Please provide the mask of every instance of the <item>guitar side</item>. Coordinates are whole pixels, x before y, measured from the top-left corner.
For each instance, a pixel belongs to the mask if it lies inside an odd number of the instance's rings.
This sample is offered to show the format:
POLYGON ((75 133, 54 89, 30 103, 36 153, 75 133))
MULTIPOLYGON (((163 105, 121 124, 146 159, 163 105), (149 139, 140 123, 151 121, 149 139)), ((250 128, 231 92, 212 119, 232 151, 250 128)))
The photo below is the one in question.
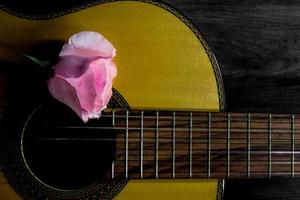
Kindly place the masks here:
MULTIPOLYGON (((126 100, 131 108, 192 110, 217 111, 224 109, 224 94, 221 77, 216 60, 201 35, 187 19, 171 8, 165 5, 152 2, 148 3, 141 1, 114 1, 112 2, 101 2, 97 5, 82 10, 57 17, 34 20, 17 17, 1 11, 0 16, 1 44, 7 45, 20 52, 28 52, 36 46, 46 41, 63 41, 74 33, 85 30, 98 31, 111 41, 117 49, 117 56, 115 61, 118 67, 118 74, 114 86, 126 100)), ((136 181, 129 182, 114 199, 130 199, 143 197, 143 199, 198 199, 201 195, 201 199, 217 199, 218 180, 168 181, 136 181)), ((2 185, 8 199, 18 198, 14 197, 12 190, 8 188, 7 183, 2 185)), ((2 54, 3 59, 9 55, 2 54)))

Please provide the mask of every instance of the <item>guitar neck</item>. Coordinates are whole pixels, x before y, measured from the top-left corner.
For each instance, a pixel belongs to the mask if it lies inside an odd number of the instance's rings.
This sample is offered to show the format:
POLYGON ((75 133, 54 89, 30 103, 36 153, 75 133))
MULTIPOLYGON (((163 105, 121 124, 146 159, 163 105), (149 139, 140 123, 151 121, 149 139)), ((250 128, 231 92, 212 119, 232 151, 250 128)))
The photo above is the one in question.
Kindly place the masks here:
POLYGON ((234 113, 211 113, 176 111, 134 111, 116 110, 107 112, 106 116, 112 116, 113 128, 116 134, 116 149, 115 160, 112 165, 111 176, 115 178, 204 178, 247 178, 282 176, 293 177, 299 175, 300 165, 299 147, 300 137, 298 131, 300 127, 300 119, 298 115, 278 114, 256 114, 234 113))

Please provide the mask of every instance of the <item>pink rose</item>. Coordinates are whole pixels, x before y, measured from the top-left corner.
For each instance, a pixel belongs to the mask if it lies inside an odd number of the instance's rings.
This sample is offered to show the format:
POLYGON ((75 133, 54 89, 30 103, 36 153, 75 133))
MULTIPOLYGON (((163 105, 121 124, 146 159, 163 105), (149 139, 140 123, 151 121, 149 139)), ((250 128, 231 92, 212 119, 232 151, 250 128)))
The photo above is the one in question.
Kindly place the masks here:
POLYGON ((64 45, 59 55, 60 59, 58 63, 54 66, 54 76, 48 80, 48 87, 50 92, 53 97, 72 108, 83 121, 86 122, 90 119, 100 117, 101 111, 105 109, 112 95, 112 81, 117 73, 116 67, 112 61, 116 51, 110 42, 101 35, 95 32, 90 32, 84 31, 74 35, 69 39, 68 43, 64 45))

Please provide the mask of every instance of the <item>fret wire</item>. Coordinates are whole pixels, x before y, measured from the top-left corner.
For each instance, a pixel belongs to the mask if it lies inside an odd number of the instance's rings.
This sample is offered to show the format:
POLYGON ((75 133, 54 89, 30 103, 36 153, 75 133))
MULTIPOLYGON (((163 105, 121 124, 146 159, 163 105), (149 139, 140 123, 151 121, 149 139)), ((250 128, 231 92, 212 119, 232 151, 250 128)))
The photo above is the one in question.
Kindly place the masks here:
POLYGON ((172 139, 173 143, 172 144, 172 177, 175 178, 176 174, 175 175, 176 159, 176 153, 175 155, 176 149, 176 144, 175 140, 176 136, 176 113, 177 112, 173 111, 173 126, 172 139))
POLYGON ((230 138, 231 140, 230 135, 230 119, 231 121, 230 117, 230 113, 228 113, 227 116, 227 177, 230 177, 230 138))
POLYGON ((191 111, 189 114, 190 119, 189 122, 189 177, 192 178, 192 164, 193 148, 193 141, 192 143, 193 137, 193 130, 192 132, 193 124, 193 114, 191 111))
MULTIPOLYGON (((254 166, 260 166, 260 167, 264 166, 268 166, 268 164, 264 162, 266 161, 264 160, 258 159, 260 160, 254 160, 255 164, 251 165, 254 166)), ((274 161, 271 163, 275 164, 273 163, 279 164, 279 163, 283 165, 290 165, 291 163, 292 162, 282 161, 275 161, 274 163, 274 161)), ((231 164, 231 166, 244 166, 244 165, 239 163, 237 164, 231 164)), ((168 160, 165 160, 161 161, 161 163, 170 163, 170 161, 168 160)), ((140 160, 138 159, 129 159, 129 161, 133 161, 136 162, 140 160)), ((205 164, 201 161, 199 161, 202 167, 203 166, 204 168, 205 164)), ((289 174, 291 174, 289 173, 291 172, 286 170, 286 173, 289 174)), ((300 162, 294 162, 298 164, 300 163, 300 162)), ((223 151, 219 151, 222 153, 223 153, 223 151)), ((241 169, 243 172, 244 173, 243 169, 241 169)), ((146 161, 150 161, 152 160, 148 160, 146 161)), ((253 170, 252 173, 253 175, 253 170)), ((194 172, 193 175, 195 174, 194 172)), ((199 155, 201 155, 200 153, 199 155)), ((226 171, 225 169, 224 171, 226 171)))
MULTIPOLYGON (((273 175, 281 176, 282 178, 282 176, 286 177, 288 173, 289 172, 282 171, 278 171, 280 172, 274 172, 273 175)), ((256 174, 254 175, 259 176, 255 178, 264 178, 265 176, 265 172, 263 171, 258 171, 254 173, 256 174)), ((244 172, 242 171, 240 172, 235 173, 240 175, 237 176, 233 176, 236 178, 244 178, 244 172)), ((199 175, 202 176, 198 179, 205 178, 205 173, 201 172, 197 173, 194 174, 199 175)), ((222 175, 216 175, 218 176, 213 176, 213 178, 221 178, 219 179, 227 178, 222 175)), ((182 176, 186 175, 186 172, 179 172, 176 174, 180 175, 184 175, 182 176)), ((298 178, 300 174, 299 172, 297 172, 295 174, 298 178)), ((217 172, 220 174, 226 172, 224 171, 219 171, 221 172, 217 172)), ((134 173, 130 173, 130 175, 136 175, 136 173, 132 172, 134 173)), ((146 177, 147 180, 148 178, 152 179, 151 175, 150 177, 146 177)), ((121 176, 120 178, 122 178, 121 176)))
MULTIPOLYGON (((122 127, 91 127, 69 126, 58 126, 54 127, 43 127, 46 128, 53 128, 74 129, 78 129, 105 130, 126 130, 126 128, 122 127)), ((280 129, 276 128, 278 129, 272 129, 272 132, 275 133, 289 134, 290 136, 290 130, 284 129, 280 129)), ((255 128, 251 130, 253 131, 252 132, 264 133, 268 132, 268 130, 260 128, 255 128)), ((238 134, 246 134, 243 132, 247 132, 247 130, 245 129, 240 129, 234 128, 230 130, 233 131, 240 132, 242 133, 235 133, 238 134)), ((225 129, 219 128, 215 128, 217 129, 213 129, 213 131, 218 132, 227 132, 227 128, 225 129)), ((208 131, 208 128, 193 128, 194 131, 208 131)), ((177 131, 188 131, 188 128, 176 128, 177 131)), ((140 130, 140 127, 131 127, 127 129, 130 130, 140 130)), ((160 128, 160 130, 165 131, 173 130, 173 128, 160 128)), ((157 129, 155 128, 144 128, 144 130, 147 130, 152 131, 157 129)), ((253 120, 250 121, 253 123, 253 120)))
MULTIPOLYGON (((223 116, 224 112, 217 112, 222 115, 218 116, 218 115, 214 116, 214 119, 223 119, 220 121, 215 121, 218 122, 222 122, 225 120, 223 116)), ((244 119, 242 115, 241 116, 237 116, 235 117, 235 121, 238 121, 243 122, 244 119)), ((161 116, 162 119, 172 119, 172 116, 161 116)), ((256 118, 254 119, 262 120, 264 119, 263 115, 261 116, 256 116, 256 118)), ((140 118, 140 116, 138 115, 130 115, 130 118, 140 118)), ((189 117, 180 116, 177 116, 177 119, 185 119, 189 117)), ((116 111, 125 111, 127 110, 113 109, 109 112, 116 111)), ((103 115, 100 117, 111 117, 111 115, 107 114, 103 115)), ((289 117, 289 115, 287 114, 280 115, 278 114, 279 118, 280 116, 289 117)), ((116 115, 116 117, 122 117, 126 118, 126 115, 116 115)), ((205 112, 196 112, 196 111, 193 113, 208 114, 205 112)), ((272 117, 273 119, 277 117, 276 114, 271 114, 273 115, 272 117)), ((155 116, 150 116, 150 114, 147 118, 155 118, 155 116)), ((295 119, 299 119, 300 117, 300 116, 295 116, 295 119)), ((260 122, 262 121, 251 120, 254 122, 260 122)), ((138 110, 131 110, 132 112, 136 111, 140 111, 138 110)), ((259 114, 257 113, 251 113, 251 115, 254 114, 259 114)), ((181 112, 181 111, 174 111, 177 112, 181 112)), ((241 114, 243 113, 239 113, 237 114, 241 114)), ((165 110, 160 110, 163 111, 165 110)), ((151 111, 150 109, 149 111, 151 111)), ((146 119, 146 115, 145 117, 146 119)), ((279 120, 278 122, 280 122, 279 120)), ((262 123, 264 123, 263 121, 262 123)))
POLYGON ((268 152, 269 150, 268 155, 268 177, 271 178, 272 174, 272 151, 271 153, 272 149, 272 116, 273 115, 269 114, 268 121, 268 131, 269 129, 268 134, 268 152))
POLYGON ((155 146, 155 165, 156 163, 155 170, 155 174, 156 178, 159 178, 158 169, 159 169, 158 162, 158 151, 159 139, 158 141, 159 137, 158 139, 159 127, 159 111, 156 111, 156 130, 155 137, 156 141, 155 146))
POLYGON ((294 156, 295 152, 295 117, 292 113, 291 119, 292 117, 292 121, 291 134, 292 139, 291 142, 291 152, 292 150, 291 159, 291 174, 292 172, 291 176, 294 177, 295 175, 295 154, 294 156))
MULTIPOLYGON (((272 174, 274 175, 280 175, 286 177, 289 173, 290 172, 282 171, 277 171, 272 174)), ((259 175, 261 176, 255 178, 265 178, 265 171, 257 171, 256 170, 255 175, 259 175)), ((232 177, 239 178, 244 178, 244 172, 242 171, 238 172, 236 172, 235 176, 232 177), (237 177, 236 174, 239 174, 237 177)), ((218 173, 219 175, 213 176, 213 178, 227 178, 222 175, 219 174, 221 174, 226 173, 226 169, 225 171, 218 171, 218 173)), ((206 173, 202 172, 194 173, 194 174, 199 175, 201 175, 202 176, 198 179, 205 178, 206 173)), ((176 174, 181 175, 186 175, 186 172, 179 172, 176 174)), ((295 172, 295 174, 298 178, 300 174, 299 172, 295 172)), ((130 175, 136 175, 136 173, 132 172, 131 171, 130 175)), ((150 178, 151 179, 152 179, 151 175, 150 178)), ((165 180, 168 179, 167 177, 165 180)))
MULTIPOLYGON (((285 139, 281 140, 277 140, 276 139, 274 135, 272 136, 272 131, 273 132, 276 132, 276 127, 273 131, 272 127, 272 123, 274 122, 278 123, 276 121, 275 115, 273 119, 271 118, 274 116, 269 115, 269 129, 267 133, 268 133, 268 140, 266 139, 263 141, 268 141, 268 150, 269 148, 268 157, 268 169, 269 177, 271 177, 272 173, 272 164, 276 163, 274 162, 272 162, 272 157, 273 151, 272 153, 272 148, 273 148, 277 149, 274 146, 276 142, 277 141, 285 141, 285 139), (273 141, 272 138, 272 137, 273 137, 273 141)), ((295 143, 297 139, 295 137, 294 122, 295 116, 292 116, 293 120, 292 125, 292 132, 291 129, 289 127, 287 128, 289 135, 286 135, 289 139, 286 140, 289 141, 291 137, 292 141, 290 142, 292 142, 290 147, 292 152, 293 152, 291 158, 289 157, 288 159, 293 163, 291 166, 292 177, 295 175, 293 175, 295 172, 295 164, 294 166, 295 158, 294 154, 295 148, 295 143)), ((251 164, 250 166, 251 158, 251 145, 250 131, 251 127, 249 126, 247 133, 249 132, 249 135, 247 136, 248 140, 247 143, 249 143, 248 148, 247 146, 248 154, 247 158, 249 165, 247 168, 250 176, 251 170, 251 164)), ((232 141, 230 139, 228 142, 228 136, 227 138, 227 143, 229 143, 229 152, 227 156, 227 160, 229 161, 227 170, 229 171, 229 176, 230 174, 230 164, 234 164, 234 162, 230 163, 231 161, 230 159, 233 151, 231 151, 230 146, 232 141)), ((173 157, 176 152, 177 148, 175 147, 179 147, 176 140, 176 136, 175 138, 174 135, 179 135, 179 133, 175 133, 177 132, 173 133, 173 138, 172 141, 174 145, 174 148, 172 148, 175 153, 173 151, 173 157)), ((229 136, 229 140, 231 137, 231 130, 233 131, 234 129, 235 128, 231 127, 230 128, 231 124, 230 122, 229 125, 229 128, 226 128, 230 130, 229 134, 227 133, 229 136)), ((176 163, 175 163, 178 158, 175 157, 174 160, 173 169, 175 165, 175 170, 176 168, 176 163)), ((127 126, 129 126, 127 121, 126 133, 127 132, 129 132, 131 129, 127 126)), ((173 119, 176 123, 179 114, 176 114, 176 119, 175 121, 173 116, 173 119)), ((197 138, 198 136, 194 134, 194 138, 193 139, 197 138)), ((112 115, 114 116, 118 113, 114 113, 113 111, 112 115)), ((249 125, 253 121, 249 119, 249 125)), ((234 117, 232 121, 232 124, 234 119, 234 123, 235 122, 235 118, 234 117)), ((173 132, 178 130, 176 129, 175 131, 173 126, 173 132)), ((141 143, 144 143, 144 138, 142 142, 141 140, 141 143)), ((128 140, 130 139, 132 139, 127 136, 128 140)), ((236 135, 232 135, 234 138, 235 136, 236 135)), ((158 168, 157 170, 156 169, 158 175, 158 168)), ((113 120, 113 125, 114 123, 114 118, 113 120)), ((143 162, 141 158, 141 163, 143 162)), ((229 122, 231 121, 229 119, 228 123, 229 122)), ((143 157, 144 157, 144 155, 140 156, 143 157)), ((128 120, 128 116, 127 119, 125 120, 128 120)), ((210 128, 207 129, 211 129, 211 126, 210 128)), ((193 161, 192 159, 189 160, 193 161)), ((274 127, 276 126, 274 125, 273 125, 274 127)), ((194 131, 194 129, 191 130, 194 131)), ((157 132, 159 131, 157 130, 156 130, 157 132)), ((254 136, 252 135, 251 135, 252 137, 254 136)), ((191 141, 191 140, 189 141, 190 143, 191 141)), ((193 143, 194 141, 194 140, 192 141, 193 143)), ((290 121, 289 124, 291 123, 290 121)), ((174 127, 174 122, 173 125, 174 127)), ((252 123, 251 125, 253 126, 252 123)), ((238 140, 240 139, 239 137, 238 140)), ((190 151, 193 153, 191 150, 190 151)), ((173 170, 175 171, 174 168, 173 170)), ((192 171, 191 169, 190 172, 192 171)), ((174 173, 176 176, 175 172, 174 173)), ((141 131, 143 131, 144 129, 141 131)), ((128 135, 128 133, 126 134, 128 135)), ((195 141, 197 141, 196 139, 195 141)), ((233 143, 235 143, 234 141, 233 143)), ((278 145, 280 145, 279 143, 278 145)), ((230 117, 230 114, 229 115, 230 117)), ((250 114, 249 115, 250 117, 250 114)), ((214 124, 214 121, 213 122, 214 124)), ((146 122, 145 123, 146 125, 146 122)), ((228 130, 227 131, 228 133, 228 130)), ((141 148, 142 150, 142 147, 141 148)), ((127 158, 128 160, 128 157, 127 158)), ((143 159, 144 161, 144 158, 143 159)), ((192 169, 192 166, 191 167, 192 169)))
MULTIPOLYGON (((124 141, 126 140, 119 139, 91 138, 41 138, 43 139, 38 139, 36 140, 43 141, 65 141, 69 140, 76 141, 115 141, 119 142, 124 141)), ((208 140, 204 139, 195 139, 194 137, 193 142, 193 143, 202 144, 208 144, 208 140)), ((227 139, 215 139, 213 139, 217 141, 213 144, 227 144, 227 139)), ((281 143, 284 142, 291 142, 291 139, 281 140, 272 139, 272 144, 279 142, 281 143)), ((239 142, 236 138, 235 141, 231 141, 231 144, 240 144, 243 142, 245 142, 245 139, 239 139, 239 142)), ((172 143, 172 139, 168 139, 160 138, 159 141, 172 143)), ((257 144, 255 145, 264 144, 269 141, 263 140, 265 141, 257 142, 252 142, 252 145, 257 144)), ((145 138, 144 136, 144 141, 152 142, 154 141, 155 143, 155 139, 153 138, 145 138)), ((140 138, 130 138, 129 141, 136 142, 140 142, 140 138)), ((184 142, 188 141, 185 139, 176 139, 176 141, 184 142)), ((296 144, 300 144, 300 140, 297 140, 298 141, 294 143, 296 144)), ((271 151, 273 155, 273 153, 275 151, 271 151)), ((291 152, 289 151, 283 151, 286 152, 291 152)), ((253 151, 254 150, 250 151, 253 152, 253 151)))
MULTIPOLYGON (((111 174, 113 180, 115 176, 115 161, 112 161, 112 165, 111 174)), ((114 128, 115 124, 115 110, 113 110, 112 113, 112 125, 114 128)))
POLYGON ((115 177, 115 161, 112 161, 112 165, 111 174, 111 178, 114 179, 115 177))
MULTIPOLYGON (((254 162, 257 163, 252 165, 253 166, 257 166, 262 167, 266 166, 267 168, 268 164, 265 163, 265 160, 258 160, 254 162)), ((283 161, 278 161, 276 162, 272 162, 274 163, 284 165, 288 166, 287 167, 291 165, 291 162, 283 161)), ((246 165, 240 164, 233 164, 230 166, 244 166, 246 165)), ((140 161, 136 159, 131 159, 128 161, 135 162, 140 161)), ((164 163, 170 163, 170 161, 166 160, 160 162, 164 163)), ((285 170, 287 171, 285 172, 289 175, 290 175, 290 171, 285 170)), ((241 168, 241 172, 244 174, 243 168, 242 170, 241 168)), ((219 172, 222 169, 218 169, 219 172)), ((300 162, 296 162, 299 164, 300 162)), ((186 172, 182 172, 185 173, 186 175, 186 172)), ((227 171, 225 170, 224 170, 225 172, 227 171)), ((253 175, 253 170, 252 173, 253 175)), ((195 174, 194 172, 193 175, 195 174)), ((150 159, 149 161, 151 161, 150 159)))
POLYGON ((140 142, 141 151, 140 152, 140 176, 142 180, 143 177, 143 155, 144 151, 143 153, 144 149, 144 111, 141 111, 141 123, 140 121, 141 125, 140 142))
POLYGON ((114 128, 115 124, 115 110, 113 110, 112 113, 112 125, 114 128))
MULTIPOLYGON (((271 151, 272 154, 281 154, 281 155, 285 154, 289 154, 289 155, 293 153, 292 151, 271 151)), ((253 154, 258 155, 264 155, 268 153, 270 151, 264 150, 266 151, 262 151, 256 150, 258 151, 252 151, 253 154)), ((242 154, 246 153, 246 151, 238 150, 231 150, 231 153, 237 153, 242 154)), ((220 153, 227 152, 227 150, 225 149, 218 149, 220 150, 215 150, 216 153, 220 153)), ((253 163, 254 161, 258 161, 260 160, 265 162, 265 160, 263 159, 253 160, 255 159, 253 157, 251 160, 253 165, 253 163)), ((294 154, 296 155, 300 155, 300 151, 295 151, 294 154)), ((203 153, 199 153, 199 155, 208 155, 204 153, 203 153)), ((164 153, 166 154, 161 154, 166 156, 170 154, 168 153, 164 153)), ((189 150, 187 149, 178 149, 181 150, 189 150)), ((135 154, 132 155, 139 155, 139 153, 135 154)), ((146 154, 149 155, 155 155, 153 154, 146 154)), ((171 150, 169 149, 164 149, 167 150, 171 150)), ((138 160, 140 160, 139 157, 138 160)), ((274 163, 274 161, 271 162, 274 163)), ((282 161, 285 162, 287 161, 282 161)))
MULTIPOLYGON (((221 187, 223 192, 225 192, 225 179, 222 179, 221 187)), ((221 199, 223 199, 223 194, 221 194, 221 199)))
POLYGON ((125 124, 126 128, 125 137, 125 152, 126 150, 125 155, 125 170, 126 180, 128 177, 128 144, 129 146, 128 141, 128 131, 129 133, 128 128, 129 124, 128 121, 129 115, 128 117, 129 112, 130 111, 126 110, 126 119, 125 124))
POLYGON ((251 115, 249 114, 247 114, 247 176, 250 177, 251 169, 251 159, 250 161, 251 157, 251 134, 250 136, 251 132, 251 115))
POLYGON ((211 113, 208 113, 208 144, 207 142, 208 148, 207 146, 208 150, 208 169, 207 167, 208 173, 208 178, 212 177, 211 176, 211 113))
MULTIPOLYGON (((252 153, 258 157, 254 159, 252 155, 251 162, 252 166, 256 163, 252 163, 258 161, 267 161, 267 157, 264 156, 268 154, 268 151, 267 150, 263 151, 252 151, 252 153)), ((285 162, 289 162, 291 161, 290 157, 288 160, 288 156, 289 156, 293 153, 290 151, 272 151, 272 154, 274 154, 282 156, 286 155, 286 157, 279 160, 285 162)), ((225 161, 224 156, 219 154, 223 154, 227 152, 225 149, 221 149, 219 150, 212 151, 215 153, 220 157, 220 160, 217 161, 225 161)), ((200 153, 196 155, 199 157, 195 157, 194 155, 194 164, 196 160, 199 161, 201 161, 201 163, 206 165, 204 161, 204 158, 198 156, 204 156, 208 154, 204 153, 202 153, 198 152, 200 153)), ((164 149, 166 150, 165 153, 160 154, 165 157, 165 159, 170 158, 169 157, 169 155, 167 151, 168 149, 164 149)), ((231 152, 233 153, 240 154, 244 154, 247 152, 243 151, 237 150, 231 152)), ((139 154, 138 153, 134 154, 134 152, 132 155, 138 158, 132 158, 139 161, 140 160, 138 157, 139 154)), ((184 156, 187 154, 179 154, 178 153, 177 158, 181 158, 179 157, 184 156)), ((300 155, 300 151, 295 151, 294 155, 300 155)), ((118 153, 119 158, 120 156, 123 157, 123 154, 118 153)), ((179 149, 182 150, 189 150, 187 149, 179 149)), ((146 154, 149 155, 155 155, 153 154, 146 154)), ((144 161, 147 160, 149 159, 144 159, 144 161)), ((168 163, 169 162, 171 161, 168 159, 168 163)), ((161 162, 164 160, 160 160, 161 162)), ((235 163, 231 163, 231 165, 233 164, 235 163)), ((182 160, 182 159, 183 158, 179 159, 182 160)), ((298 161, 299 162, 300 164, 300 161, 298 161)))
MULTIPOLYGON (((287 114, 281 115, 272 114, 272 120, 274 123, 278 116, 278 121, 275 122, 279 124, 283 123, 284 124, 289 123, 288 118, 291 116, 287 114), (283 116, 284 120, 282 121, 281 119, 283 116)), ((220 112, 221 115, 219 117, 218 115, 214 116, 214 122, 226 122, 226 119, 222 116, 227 113, 224 113, 220 112), (221 120, 216 120, 219 119, 221 120)), ((266 123, 262 120, 264 119, 263 116, 256 116, 254 120, 253 118, 251 121, 253 123, 266 123)), ((112 112, 111 114, 107 114, 105 113, 111 112, 120 111, 120 109, 112 109, 111 111, 107 111, 100 117, 103 118, 112 117, 112 112)), ((244 117, 240 116, 236 116, 234 120, 236 122, 244 122, 244 117)), ((188 120, 188 117, 182 116, 177 116, 176 118, 177 122, 179 120, 188 120)), ((159 118, 164 119, 172 119, 172 116, 162 116, 159 118)), ((149 116, 145 116, 144 118, 155 119, 155 115, 151 116, 150 114, 149 116)), ((131 115, 130 118, 140 118, 140 116, 138 115, 131 115)), ((124 117, 125 119, 126 115, 120 115, 116 114, 115 117, 120 117, 120 118, 124 117)), ((205 115, 203 114, 208 114, 204 112, 194 112, 197 114, 199 113, 205 115)), ((299 119, 298 115, 296 116, 295 114, 295 119, 299 119)), ((201 121, 201 120, 198 122, 205 122, 205 120, 201 121)), ((201 114, 200 116, 196 116, 198 117, 202 117, 201 114)), ((255 113, 251 113, 251 115, 253 114, 257 114, 255 113)), ((239 113, 237 114, 241 114, 243 113, 239 113)), ((135 111, 134 109, 133 112, 135 111)))

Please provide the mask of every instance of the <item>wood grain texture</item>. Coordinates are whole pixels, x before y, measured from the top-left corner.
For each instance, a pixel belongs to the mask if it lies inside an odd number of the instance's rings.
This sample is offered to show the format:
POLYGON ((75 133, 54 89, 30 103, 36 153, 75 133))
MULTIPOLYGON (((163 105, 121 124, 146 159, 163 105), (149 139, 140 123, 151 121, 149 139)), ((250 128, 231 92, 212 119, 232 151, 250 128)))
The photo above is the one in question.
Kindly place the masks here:
MULTIPOLYGON (((218 59, 223 76, 226 93, 227 109, 231 111, 276 112, 299 112, 300 108, 299 52, 300 3, 294 0, 284 1, 273 0, 267 1, 248 0, 244 1, 200 0, 170 0, 166 1, 184 13, 199 28, 218 59)), ((300 199, 300 193, 298 187, 300 180, 277 179, 273 180, 228 181, 224 199, 270 199, 274 200, 285 199, 300 199)), ((14 0, 7 0, 2 2, 24 12, 44 13, 60 10, 70 6, 67 0, 53 1, 39 1, 29 0, 25 2, 14 0), (33 8, 33 4, 38 5, 33 8)), ((75 4, 87 1, 76 0, 75 4)))
MULTIPOLYGON (((115 152, 112 159, 115 163, 111 169, 111 160, 103 171, 104 177, 109 179, 114 178, 147 179, 151 178, 170 179, 229 178, 268 178, 281 176, 286 177, 299 177, 300 173, 299 157, 300 143, 300 135, 296 134, 300 129, 300 116, 287 114, 261 114, 227 113, 219 112, 215 113, 175 111, 121 110, 112 110, 108 109, 103 114, 99 123, 78 126, 78 120, 63 122, 54 118, 43 117, 44 120, 34 125, 36 129, 33 134, 31 146, 46 146, 50 144, 56 146, 62 145, 70 147, 78 142, 85 144, 99 146, 111 143, 115 143, 115 152)), ((66 120, 73 116, 69 114, 62 117, 66 120)), ((27 154, 33 155, 37 150, 27 154)), ((24 135, 25 143, 28 136, 24 135)), ((50 159, 46 156, 45 163, 50 159)), ((41 170, 41 166, 35 168, 41 170)), ((30 163, 32 167, 34 162, 30 163)), ((100 171, 100 167, 96 168, 100 171)))
POLYGON ((114 129, 116 133, 116 151, 114 169, 114 177, 126 177, 137 179, 158 178, 162 179, 167 178, 194 178, 241 178, 245 177, 252 178, 266 178, 282 176, 287 177, 298 177, 300 172, 299 159, 300 137, 297 133, 300 127, 300 120, 299 115, 268 114, 222 113, 212 113, 173 111, 156 112, 152 111, 140 111, 134 110, 129 112, 121 111, 116 111, 114 115, 103 116, 104 118, 112 116, 115 123, 114 127, 103 127, 103 129, 114 129))
POLYGON ((203 33, 216 56, 220 65, 224 80, 228 110, 243 111, 278 112, 299 112, 299 95, 297 94, 299 89, 299 30, 300 4, 296 1, 242 1, 231 1, 212 0, 208 1, 167 1, 175 6, 189 17, 203 33))
MULTIPOLYGON (((221 67, 225 87, 227 104, 227 110, 236 111, 277 112, 299 112, 299 85, 299 20, 300 6, 298 1, 242 1, 213 1, 176 1, 176 6, 188 16, 197 26, 205 36, 208 43, 215 53, 221 67)), ((300 180, 281 179, 263 180, 227 180, 225 190, 225 199, 279 199, 299 199, 300 194, 298 188, 300 180)))
MULTIPOLYGON (((300 87, 299 68, 299 28, 300 24, 299 21, 300 5, 298 1, 280 1, 276 0, 266 1, 225 1, 217 0, 184 1, 167 1, 174 5, 192 20, 201 31, 218 59, 223 76, 224 81, 227 105, 227 110, 232 111, 277 112, 299 112, 300 108, 299 104, 300 100, 299 91, 300 87)), ((274 200, 287 199, 300 199, 300 193, 298 189, 300 183, 300 179, 276 179, 264 180, 230 180, 226 181, 225 193, 225 200, 239 199, 252 200, 270 199, 274 200)))

